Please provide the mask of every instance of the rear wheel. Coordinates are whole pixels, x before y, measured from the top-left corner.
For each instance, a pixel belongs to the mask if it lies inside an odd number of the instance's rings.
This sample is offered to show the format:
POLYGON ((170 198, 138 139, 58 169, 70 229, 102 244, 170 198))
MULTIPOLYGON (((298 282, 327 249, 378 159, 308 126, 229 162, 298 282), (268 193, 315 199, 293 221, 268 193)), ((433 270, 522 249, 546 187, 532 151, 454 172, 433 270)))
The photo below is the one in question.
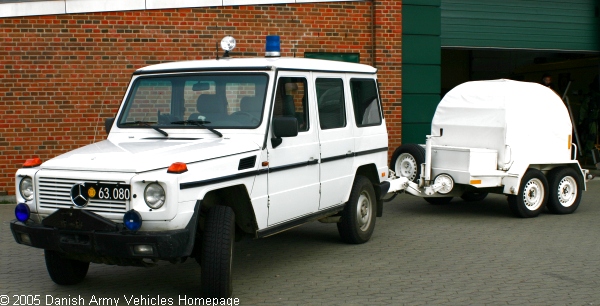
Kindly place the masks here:
POLYGON ((578 207, 581 200, 582 190, 582 177, 574 169, 567 167, 560 167, 552 170, 548 175, 550 190, 547 206, 549 211, 556 214, 569 214, 574 212, 578 207))
POLYGON ((424 148, 416 144, 412 144, 404 144, 397 148, 394 152, 391 159, 390 169, 396 172, 397 177, 406 177, 411 181, 417 183, 420 176, 421 169, 421 164, 425 162, 425 152, 424 148))
POLYGON ((359 244, 367 242, 370 238, 374 230, 376 218, 376 200, 374 190, 370 180, 363 176, 357 176, 354 181, 349 200, 341 214, 341 220, 337 223, 338 231, 343 241, 354 244, 359 244))
POLYGON ((86 277, 89 267, 90 262, 84 262, 67 258, 58 252, 49 250, 45 250, 44 253, 47 270, 51 278, 56 284, 63 285, 72 285, 80 283, 86 277))
POLYGON ((215 206, 210 208, 206 216, 201 251, 201 289, 203 297, 208 298, 227 298, 232 296, 232 268, 233 244, 235 236, 235 219, 233 210, 229 207, 225 206, 215 206))
POLYGON ((548 197, 548 183, 546 178, 541 171, 534 169, 528 169, 521 180, 521 184, 517 195, 509 195, 508 198, 509 207, 513 214, 518 217, 525 218, 537 217, 541 212, 546 204, 548 197))

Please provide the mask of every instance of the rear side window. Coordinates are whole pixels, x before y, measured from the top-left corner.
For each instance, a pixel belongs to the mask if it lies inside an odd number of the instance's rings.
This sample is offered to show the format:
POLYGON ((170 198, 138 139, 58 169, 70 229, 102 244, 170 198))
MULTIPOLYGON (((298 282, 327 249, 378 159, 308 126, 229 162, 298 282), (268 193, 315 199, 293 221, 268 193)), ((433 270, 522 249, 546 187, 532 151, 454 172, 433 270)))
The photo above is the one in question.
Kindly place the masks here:
POLYGON ((346 117, 343 82, 343 79, 334 79, 318 78, 315 83, 317 95, 317 100, 319 116, 319 122, 322 130, 327 129, 346 127, 346 117))
POLYGON ((352 79, 350 83, 351 87, 352 99, 355 117, 356 126, 361 127, 379 125, 382 123, 380 107, 380 104, 378 100, 377 89, 375 80, 371 79, 352 79))

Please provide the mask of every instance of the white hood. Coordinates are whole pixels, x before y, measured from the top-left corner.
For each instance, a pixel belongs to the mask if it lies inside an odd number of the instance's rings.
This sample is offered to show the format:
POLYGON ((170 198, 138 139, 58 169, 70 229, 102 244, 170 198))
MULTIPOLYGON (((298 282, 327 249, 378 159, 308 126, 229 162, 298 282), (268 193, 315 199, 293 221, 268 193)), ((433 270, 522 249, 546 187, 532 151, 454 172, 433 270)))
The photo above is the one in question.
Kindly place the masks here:
POLYGON ((110 140, 106 140, 83 147, 58 156, 42 164, 41 169, 88 171, 119 172, 127 172, 138 173, 168 167, 175 162, 191 163, 260 149, 259 145, 250 141, 238 139, 234 141, 226 139, 173 140, 164 139, 154 140, 139 140, 116 143, 110 140))

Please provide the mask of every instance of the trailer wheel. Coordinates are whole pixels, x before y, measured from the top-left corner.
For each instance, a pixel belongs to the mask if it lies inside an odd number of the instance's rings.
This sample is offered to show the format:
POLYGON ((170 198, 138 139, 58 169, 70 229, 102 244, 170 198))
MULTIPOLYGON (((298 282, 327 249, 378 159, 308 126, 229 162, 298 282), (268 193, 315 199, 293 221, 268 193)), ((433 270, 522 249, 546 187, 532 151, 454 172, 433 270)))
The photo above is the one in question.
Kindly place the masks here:
POLYGON ((424 197, 423 199, 429 203, 429 204, 436 205, 445 205, 449 203, 450 203, 453 198, 454 197, 424 197))
POLYGON ((349 200, 341 214, 341 220, 337 224, 338 231, 343 241, 352 244, 361 244, 367 242, 370 238, 374 230, 376 219, 376 199, 373 187, 370 180, 363 176, 358 175, 355 179, 352 188, 349 200))
POLYGON ((420 176, 421 166, 425 161, 425 152, 424 148, 416 144, 404 144, 397 148, 394 152, 391 159, 390 169, 396 172, 397 177, 406 177, 411 181, 417 183, 420 176))
POLYGON ((63 285, 74 285, 80 283, 86 277, 90 263, 66 258, 58 252, 49 250, 45 250, 44 253, 47 270, 51 278, 56 284, 63 285))
POLYGON ((476 192, 470 191, 472 192, 466 192, 461 195, 461 199, 465 200, 463 201, 472 202, 481 201, 485 199, 487 197, 488 193, 486 192, 476 192))
POLYGON ((528 169, 522 179, 520 187, 517 195, 509 195, 507 198, 511 212, 517 217, 526 218, 537 217, 541 212, 546 204, 548 197, 548 181, 541 171, 534 169, 528 169))
POLYGON ((235 219, 233 210, 230 207, 217 205, 210 208, 206 216, 203 237, 201 252, 201 290, 204 298, 229 298, 232 294, 232 269, 233 245, 235 233, 235 219))
POLYGON ((548 177, 550 189, 548 202, 547 205, 549 212, 556 214, 569 214, 574 212, 578 207, 581 200, 582 192, 582 177, 574 169, 567 167, 560 167, 549 172, 548 177))

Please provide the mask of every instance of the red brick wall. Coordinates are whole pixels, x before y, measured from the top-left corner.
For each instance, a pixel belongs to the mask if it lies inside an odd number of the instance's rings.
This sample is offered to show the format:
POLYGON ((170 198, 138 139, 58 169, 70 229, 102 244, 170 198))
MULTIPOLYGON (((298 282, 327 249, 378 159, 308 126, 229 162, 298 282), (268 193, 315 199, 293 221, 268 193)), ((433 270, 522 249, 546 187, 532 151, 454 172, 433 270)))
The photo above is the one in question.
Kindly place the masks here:
POLYGON ((6 18, 0 18, 0 146, 0 193, 14 194, 14 173, 26 159, 37 156, 44 161, 62 153, 105 138, 103 123, 105 118, 114 116, 121 100, 132 72, 138 68, 159 62, 215 58, 216 45, 224 35, 233 35, 237 40, 238 46, 231 54, 236 57, 264 56, 264 35, 277 34, 281 36, 283 56, 303 57, 303 52, 360 52, 361 63, 374 64, 378 67, 385 112, 391 136, 390 145, 391 150, 400 142, 401 52, 401 1, 374 1, 361 2, 345 2, 182 9, 113 12, 6 18), (376 20, 376 28, 372 28, 372 15, 376 20))

